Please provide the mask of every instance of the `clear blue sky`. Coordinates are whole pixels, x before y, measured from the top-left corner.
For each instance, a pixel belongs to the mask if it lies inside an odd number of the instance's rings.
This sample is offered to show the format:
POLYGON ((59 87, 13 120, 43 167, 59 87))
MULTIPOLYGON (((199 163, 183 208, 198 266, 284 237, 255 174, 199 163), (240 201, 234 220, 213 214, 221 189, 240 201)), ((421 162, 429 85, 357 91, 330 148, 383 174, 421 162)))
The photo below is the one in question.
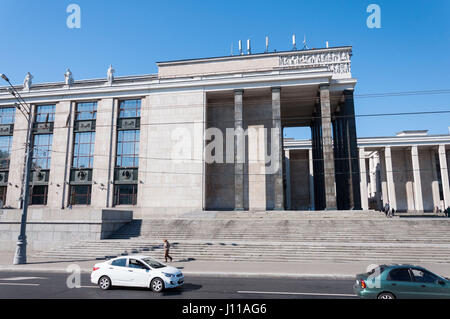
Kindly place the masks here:
MULTIPOLYGON (((359 81, 356 90, 357 95, 373 93, 450 89, 450 0, 415 1, 385 0, 244 1, 229 0, 225 1, 192 1, 50 0, 34 1, 0 0, 0 72, 8 75, 14 83, 21 83, 28 70, 33 74, 35 83, 61 81, 66 68, 70 67, 76 79, 105 77, 107 66, 112 63, 118 75, 131 75, 157 72, 155 61, 229 55, 231 42, 236 49, 238 40, 252 39, 253 52, 263 52, 265 44, 265 35, 270 36, 271 49, 286 50, 291 48, 291 35, 295 33, 300 47, 305 33, 309 47, 323 47, 328 40, 331 46, 352 45, 354 54, 352 63, 353 75, 359 81), (367 14, 366 9, 371 2, 381 6, 381 29, 369 29, 366 24, 367 14), (66 8, 71 2, 81 6, 81 29, 68 29, 66 8)), ((429 129, 431 134, 448 134, 450 114, 357 119, 358 136, 388 136, 405 129, 429 129)), ((450 110, 450 94, 375 98, 356 98, 356 114, 444 110, 450 110)), ((289 130, 288 135, 296 137, 309 137, 309 130, 289 130)))

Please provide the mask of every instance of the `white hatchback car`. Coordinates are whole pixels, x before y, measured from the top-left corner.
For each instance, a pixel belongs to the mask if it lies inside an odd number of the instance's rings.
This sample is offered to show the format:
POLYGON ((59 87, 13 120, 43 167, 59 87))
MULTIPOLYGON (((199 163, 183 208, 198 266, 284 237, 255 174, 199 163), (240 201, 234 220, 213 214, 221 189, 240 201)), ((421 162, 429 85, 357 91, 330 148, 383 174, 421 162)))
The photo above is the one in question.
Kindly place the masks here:
POLYGON ((181 286, 184 282, 184 277, 181 271, 175 267, 167 266, 149 256, 135 255, 131 256, 125 256, 119 257, 100 263, 94 265, 91 275, 91 283, 98 284, 101 289, 106 290, 114 286, 143 287, 150 288, 155 292, 160 292, 167 288, 173 288, 181 286))

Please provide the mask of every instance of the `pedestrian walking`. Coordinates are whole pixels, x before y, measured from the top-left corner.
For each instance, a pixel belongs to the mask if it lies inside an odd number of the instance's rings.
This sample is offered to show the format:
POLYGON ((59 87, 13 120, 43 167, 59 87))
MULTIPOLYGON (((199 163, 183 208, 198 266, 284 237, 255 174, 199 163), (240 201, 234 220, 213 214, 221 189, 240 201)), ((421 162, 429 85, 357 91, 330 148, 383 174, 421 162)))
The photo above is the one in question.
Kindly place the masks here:
POLYGON ((165 262, 167 262, 167 259, 170 259, 170 262, 172 262, 172 257, 169 255, 170 245, 169 241, 166 239, 163 240, 164 244, 164 254, 165 262))
POLYGON ((388 217, 389 211, 390 211, 390 207, 389 202, 386 202, 385 206, 384 207, 384 212, 386 217, 388 217))
POLYGON ((389 211, 388 217, 391 218, 393 217, 395 213, 395 209, 393 208, 392 207, 389 211))

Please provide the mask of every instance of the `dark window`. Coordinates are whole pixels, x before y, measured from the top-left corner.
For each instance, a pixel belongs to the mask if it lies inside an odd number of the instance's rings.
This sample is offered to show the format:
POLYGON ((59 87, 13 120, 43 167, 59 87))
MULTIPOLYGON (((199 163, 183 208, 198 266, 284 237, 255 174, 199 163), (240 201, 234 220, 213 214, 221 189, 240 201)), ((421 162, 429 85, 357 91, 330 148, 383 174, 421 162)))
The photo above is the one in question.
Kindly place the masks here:
POLYGON ((387 280, 394 281, 411 281, 411 276, 410 278, 409 270, 406 268, 399 268, 391 270, 388 276, 387 280))
POLYGON ((0 136, 0 169, 8 169, 10 164, 10 160, 12 141, 12 136, 0 136))
POLYGON ((141 104, 141 100, 127 100, 123 101, 120 101, 119 106, 119 118, 127 118, 140 117, 141 104))
POLYGON ((72 168, 93 168, 94 151, 95 137, 95 132, 83 132, 81 133, 75 133, 74 141, 73 154, 73 161, 72 168))
POLYGON ((0 208, 1 208, 5 205, 6 201, 7 186, 0 186, 0 199, 1 203, 0 208))
POLYGON ((30 192, 29 204, 32 205, 45 205, 47 204, 47 200, 48 186, 46 185, 40 185, 36 186, 30 186, 30 192))
POLYGON ((435 275, 427 271, 419 269, 414 269, 410 270, 412 271, 414 278, 414 279, 416 282, 425 283, 434 283, 438 281, 438 277, 435 275))
POLYGON ((117 150, 116 155, 116 167, 139 167, 139 152, 140 130, 126 130, 124 131, 118 131, 117 150))
POLYGON ((91 185, 72 185, 70 188, 70 204, 73 205, 90 205, 91 203, 91 185))
POLYGON ((75 114, 75 119, 76 121, 85 120, 94 120, 96 119, 97 107, 97 102, 84 102, 80 103, 77 103, 75 114))
POLYGON ((114 201, 115 205, 136 205, 137 199, 137 185, 135 184, 127 184, 125 185, 115 185, 114 192, 114 201))
POLYGON ((126 267, 126 258, 119 258, 121 259, 117 259, 113 261, 112 261, 111 265, 116 266, 122 267, 126 267))
POLYGON ((14 124, 15 118, 15 108, 0 108, 0 124, 14 124))
POLYGON ((38 123, 43 123, 54 122, 55 112, 55 105, 38 105, 40 106, 36 106, 36 115, 35 122, 38 123))
POLYGON ((141 262, 135 259, 131 259, 130 258, 128 267, 132 268, 141 269, 148 269, 148 267, 147 267, 141 262))
POLYGON ((32 169, 50 169, 51 154, 53 134, 38 134, 34 135, 33 144, 33 154, 32 169))

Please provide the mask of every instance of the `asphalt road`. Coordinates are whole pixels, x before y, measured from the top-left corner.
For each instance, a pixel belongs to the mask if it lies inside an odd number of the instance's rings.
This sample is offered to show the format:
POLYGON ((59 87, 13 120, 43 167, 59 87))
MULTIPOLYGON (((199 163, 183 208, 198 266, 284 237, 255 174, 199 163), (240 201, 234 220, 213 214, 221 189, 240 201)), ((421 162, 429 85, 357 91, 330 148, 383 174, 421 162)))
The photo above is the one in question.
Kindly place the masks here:
POLYGON ((147 289, 115 287, 107 292, 90 283, 90 274, 81 273, 81 288, 68 288, 67 281, 69 274, 63 273, 21 272, 15 272, 0 271, 0 299, 15 298, 25 299, 29 298, 48 299, 56 298, 61 299, 125 299, 129 298, 136 299, 169 299, 173 298, 180 299, 262 299, 266 298, 275 299, 330 298, 346 299, 355 297, 352 290, 353 280, 313 279, 260 278, 208 277, 201 276, 197 277, 191 276, 185 276, 185 284, 181 287, 156 294, 147 289))

